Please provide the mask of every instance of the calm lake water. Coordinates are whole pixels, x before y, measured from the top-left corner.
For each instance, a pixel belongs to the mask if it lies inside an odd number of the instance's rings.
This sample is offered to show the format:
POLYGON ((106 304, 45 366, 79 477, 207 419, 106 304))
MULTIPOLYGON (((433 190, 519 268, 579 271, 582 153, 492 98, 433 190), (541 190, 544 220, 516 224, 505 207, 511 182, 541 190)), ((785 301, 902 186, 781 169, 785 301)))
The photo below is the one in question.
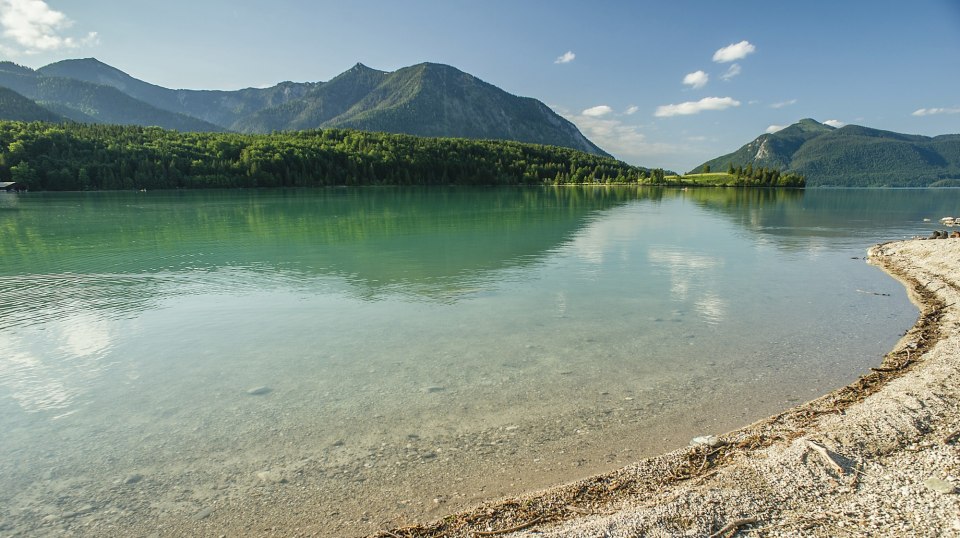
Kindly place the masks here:
POLYGON ((174 533, 222 526, 252 533, 271 520, 331 535, 368 532, 432 517, 491 498, 576 479, 686 444, 693 435, 722 433, 847 384, 879 361, 917 317, 901 285, 863 261, 866 249, 877 242, 930 233, 939 217, 960 213, 960 190, 691 190, 602 188, 521 189, 341 189, 298 191, 0 194, 0 535, 174 533))

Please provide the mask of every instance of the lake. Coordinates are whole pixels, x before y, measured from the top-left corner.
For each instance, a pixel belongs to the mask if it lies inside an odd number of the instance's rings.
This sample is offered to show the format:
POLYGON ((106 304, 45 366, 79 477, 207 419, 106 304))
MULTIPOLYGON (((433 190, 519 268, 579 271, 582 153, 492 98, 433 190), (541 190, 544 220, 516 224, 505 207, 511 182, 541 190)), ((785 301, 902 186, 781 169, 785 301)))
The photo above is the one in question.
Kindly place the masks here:
POLYGON ((942 216, 960 213, 960 190, 777 190, 575 187, 480 189, 462 188, 0 194, 0 534, 174 535, 222 526, 247 534, 277 526, 333 536, 365 533, 427 519, 486 500, 584 477, 685 445, 695 435, 722 433, 841 387, 876 365, 918 316, 901 285, 862 259, 874 243, 930 233, 942 216))

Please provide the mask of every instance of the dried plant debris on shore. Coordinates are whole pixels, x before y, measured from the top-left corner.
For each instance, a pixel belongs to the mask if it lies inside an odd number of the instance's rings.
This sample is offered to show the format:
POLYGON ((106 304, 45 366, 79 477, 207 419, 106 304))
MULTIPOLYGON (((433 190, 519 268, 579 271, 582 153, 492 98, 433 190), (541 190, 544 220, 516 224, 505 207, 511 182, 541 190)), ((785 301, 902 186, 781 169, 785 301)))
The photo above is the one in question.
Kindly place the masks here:
POLYGON ((960 322, 955 304, 960 297, 960 283, 952 268, 960 254, 960 242, 912 241, 879 245, 871 249, 867 257, 903 283, 921 311, 919 319, 881 363, 849 385, 810 402, 718 437, 713 444, 697 444, 608 473, 532 494, 485 504, 430 523, 379 532, 378 537, 567 536, 845 536, 877 535, 960 536, 960 495, 946 486, 960 483, 960 322))

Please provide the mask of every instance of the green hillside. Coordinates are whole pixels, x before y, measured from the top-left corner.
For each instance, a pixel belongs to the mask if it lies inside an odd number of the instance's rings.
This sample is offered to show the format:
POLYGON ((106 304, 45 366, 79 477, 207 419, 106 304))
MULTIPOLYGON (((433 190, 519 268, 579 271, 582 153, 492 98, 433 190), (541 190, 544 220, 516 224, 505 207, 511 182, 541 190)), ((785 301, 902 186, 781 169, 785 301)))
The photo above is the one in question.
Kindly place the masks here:
POLYGON ((610 156, 583 136, 575 126, 535 99, 514 96, 469 74, 443 64, 423 63, 388 73, 372 69, 359 64, 310 92, 301 99, 263 110, 232 125, 234 129, 243 132, 263 132, 332 127, 409 134, 420 136, 510 140, 567 147, 605 156, 610 156))
POLYGON ((278 106, 288 101, 302 97, 320 83, 305 83, 283 82, 268 88, 248 88, 234 91, 170 89, 139 80, 120 70, 92 58, 64 60, 37 69, 39 75, 73 79, 112 87, 136 99, 160 109, 189 116, 215 124, 224 130, 240 119, 268 107, 278 106))
POLYGON ((0 85, 5 84, 75 121, 159 126, 181 130, 211 131, 228 130, 246 133, 264 133, 323 128, 345 128, 436 137, 509 140, 566 147, 604 156, 610 156, 585 137, 574 125, 536 99, 515 96, 460 70, 442 64, 424 63, 386 73, 358 64, 327 82, 284 82, 269 88, 253 88, 231 91, 169 89, 139 80, 94 58, 63 60, 35 70, 0 63, 0 85))
POLYGON ((274 107, 267 108, 246 117, 240 119, 231 125, 232 130, 249 133, 266 133, 278 130, 298 130, 314 128, 325 125, 336 117, 345 113, 382 83, 387 74, 381 71, 374 70, 358 63, 354 67, 325 83, 320 84, 300 99, 292 100, 274 107))
POLYGON ((54 113, 49 110, 38 105, 29 99, 7 88, 0 87, 0 119, 4 120, 23 121, 34 121, 57 122, 67 121, 60 115, 54 113))
POLYGON ((793 155, 792 167, 807 171, 808 177, 815 177, 819 185, 870 186, 927 186, 938 181, 954 178, 960 179, 960 135, 949 135, 933 138, 895 133, 851 125, 838 129, 834 132, 810 141, 793 155))
POLYGON ((851 125, 837 129, 806 119, 776 133, 763 135, 734 152, 709 161, 695 168, 692 173, 702 172, 707 166, 714 171, 726 171, 731 166, 772 167, 803 175, 807 178, 807 186, 871 186, 916 187, 950 185, 955 180, 960 180, 960 135, 946 135, 935 137, 909 135, 851 125))
POLYGON ((36 71, 5 62, 0 65, 0 86, 6 87, 69 119, 80 122, 135 125, 148 125, 187 131, 223 131, 220 127, 192 117, 160 109, 132 97, 113 87, 69 78, 45 76, 36 71))
POLYGON ((807 141, 834 130, 834 128, 809 119, 804 119, 776 133, 764 134, 734 152, 706 162, 692 170, 691 173, 701 173, 708 165, 710 170, 716 172, 728 170, 731 164, 735 167, 751 164, 755 167, 765 167, 777 169, 788 169, 794 153, 807 141))

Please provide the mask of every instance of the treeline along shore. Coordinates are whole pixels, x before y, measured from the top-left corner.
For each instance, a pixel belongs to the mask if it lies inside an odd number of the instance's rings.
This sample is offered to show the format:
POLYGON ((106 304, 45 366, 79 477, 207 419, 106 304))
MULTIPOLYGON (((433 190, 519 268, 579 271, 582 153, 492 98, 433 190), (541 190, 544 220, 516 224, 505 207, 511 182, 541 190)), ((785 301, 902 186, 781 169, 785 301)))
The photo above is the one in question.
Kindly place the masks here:
MULTIPOLYGON (((437 138, 337 129, 312 130, 261 135, 185 132, 150 127, 92 124, 1 121, 0 126, 0 182, 15 182, 17 189, 59 191, 156 189, 356 186, 377 185, 552 185, 601 183, 666 185, 676 183, 660 169, 653 170, 566 148, 506 141, 437 138)), ((754 183, 760 186, 776 186, 760 180, 754 183)), ((780 186, 802 187, 802 177, 800 183, 780 186)))

